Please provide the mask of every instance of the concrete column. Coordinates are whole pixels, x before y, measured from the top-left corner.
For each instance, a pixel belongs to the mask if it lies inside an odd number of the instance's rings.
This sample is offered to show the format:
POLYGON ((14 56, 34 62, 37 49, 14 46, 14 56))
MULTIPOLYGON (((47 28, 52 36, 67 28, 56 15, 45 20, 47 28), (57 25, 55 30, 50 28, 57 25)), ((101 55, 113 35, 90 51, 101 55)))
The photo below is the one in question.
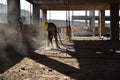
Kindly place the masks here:
POLYGON ((42 15, 43 13, 42 17, 43 15, 42 19, 43 17, 43 23, 47 21, 47 10, 42 10, 42 15))
POLYGON ((100 10, 99 13, 99 26, 98 30, 99 28, 98 32, 99 30, 99 35, 100 37, 104 35, 105 33, 105 10, 100 10))
MULTIPOLYGON (((85 16, 87 17, 87 10, 85 10, 85 16)), ((88 26, 87 23, 87 19, 85 21, 85 25, 88 26)))
POLYGON ((7 0, 7 17, 8 23, 13 24, 19 24, 18 18, 20 18, 20 0, 7 0))
POLYGON ((36 25, 40 25, 40 11, 39 7, 33 4, 33 24, 36 25))
POLYGON ((110 20, 111 34, 111 40, 116 40, 114 41, 119 40, 119 3, 113 3, 111 4, 110 5, 110 20))
POLYGON ((89 13, 92 18, 90 21, 90 27, 92 32, 94 33, 95 31, 95 11, 93 10, 91 10, 90 13, 89 13))
MULTIPOLYGON (((46 21, 47 23, 47 10, 41 10, 42 14, 42 27, 46 21)), ((44 36, 47 36, 46 29, 44 29, 44 36)))

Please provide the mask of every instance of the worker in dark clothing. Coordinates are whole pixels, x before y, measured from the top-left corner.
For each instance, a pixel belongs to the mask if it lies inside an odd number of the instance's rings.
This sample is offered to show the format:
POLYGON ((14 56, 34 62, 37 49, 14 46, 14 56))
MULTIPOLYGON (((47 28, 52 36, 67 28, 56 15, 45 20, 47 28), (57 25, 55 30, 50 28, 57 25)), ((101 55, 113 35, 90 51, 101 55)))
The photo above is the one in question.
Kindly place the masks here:
POLYGON ((59 48, 60 48, 58 45, 57 30, 57 27, 54 23, 50 22, 45 22, 44 27, 45 28, 47 29, 48 33, 48 46, 51 42, 52 45, 53 41, 52 43, 53 36, 55 39, 56 47, 59 48))

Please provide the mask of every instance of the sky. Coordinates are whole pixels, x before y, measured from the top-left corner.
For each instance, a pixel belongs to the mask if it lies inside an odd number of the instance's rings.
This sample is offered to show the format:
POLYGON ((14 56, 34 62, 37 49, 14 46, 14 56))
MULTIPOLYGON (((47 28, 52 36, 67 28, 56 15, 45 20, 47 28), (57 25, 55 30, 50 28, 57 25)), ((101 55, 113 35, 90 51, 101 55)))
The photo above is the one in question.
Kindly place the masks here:
MULTIPOLYGON (((47 16, 48 19, 54 19, 65 20, 66 18, 66 11, 48 11, 47 16)), ((21 9, 27 10, 30 11, 30 3, 29 3, 25 0, 20 0, 21 2, 21 9)), ((85 15, 85 11, 72 11, 74 12, 70 11, 70 15, 74 14, 75 15, 85 15)), ((0 0, 0 3, 7 4, 7 0, 0 0)), ((109 11, 105 11, 105 14, 108 15, 109 15, 109 11)), ((99 16, 98 15, 98 11, 95 11, 95 15, 99 16)), ((32 8, 31 9, 32 11, 32 8)))

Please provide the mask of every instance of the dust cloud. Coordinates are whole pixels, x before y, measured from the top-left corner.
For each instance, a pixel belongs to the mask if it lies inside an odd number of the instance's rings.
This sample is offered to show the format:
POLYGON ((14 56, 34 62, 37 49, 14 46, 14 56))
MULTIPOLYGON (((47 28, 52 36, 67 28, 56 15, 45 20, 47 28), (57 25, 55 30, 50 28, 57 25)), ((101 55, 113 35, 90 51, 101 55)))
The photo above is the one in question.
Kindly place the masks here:
MULTIPOLYGON (((14 27, 10 25, 9 27, 9 25, 5 26, 1 25, 0 28, 0 51, 5 52, 6 52, 6 49, 9 48, 9 47, 15 49, 18 53, 19 51, 19 54, 23 55, 27 55, 27 51, 28 49, 26 48, 31 47, 34 49, 36 49, 40 47, 40 46, 44 46, 47 42, 46 33, 44 33, 44 29, 40 28, 39 28, 36 30, 32 30, 31 34, 27 33, 27 31, 23 33, 20 31, 19 31, 14 27)), ((35 27, 32 29, 36 29, 35 27)))
POLYGON ((27 51, 26 47, 23 43, 23 41, 21 33, 18 32, 14 27, 10 26, 6 26, 0 25, 0 59, 9 59, 8 56, 9 55, 10 55, 9 51, 12 51, 17 52, 15 53, 23 56, 26 56, 27 55, 27 51))

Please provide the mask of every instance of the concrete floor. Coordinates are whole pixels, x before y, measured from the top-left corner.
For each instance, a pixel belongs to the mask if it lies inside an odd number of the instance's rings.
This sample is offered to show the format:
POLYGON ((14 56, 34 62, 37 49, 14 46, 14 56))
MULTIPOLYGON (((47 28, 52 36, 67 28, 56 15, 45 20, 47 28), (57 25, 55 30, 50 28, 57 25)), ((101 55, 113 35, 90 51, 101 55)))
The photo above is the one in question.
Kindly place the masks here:
POLYGON ((35 51, 29 51, 27 56, 23 56, 16 54, 19 53, 14 50, 8 49, 6 55, 7 55, 9 59, 1 59, 0 70, 0 80, 44 80, 120 80, 120 75, 119 77, 120 71, 120 52, 119 54, 116 50, 120 51, 120 42, 112 42, 108 40, 103 41, 99 40, 94 41, 92 40, 83 41, 77 40, 73 40, 73 42, 67 42, 65 41, 63 42, 64 46, 60 44, 61 48, 62 49, 58 49, 46 50, 40 48, 35 51))

